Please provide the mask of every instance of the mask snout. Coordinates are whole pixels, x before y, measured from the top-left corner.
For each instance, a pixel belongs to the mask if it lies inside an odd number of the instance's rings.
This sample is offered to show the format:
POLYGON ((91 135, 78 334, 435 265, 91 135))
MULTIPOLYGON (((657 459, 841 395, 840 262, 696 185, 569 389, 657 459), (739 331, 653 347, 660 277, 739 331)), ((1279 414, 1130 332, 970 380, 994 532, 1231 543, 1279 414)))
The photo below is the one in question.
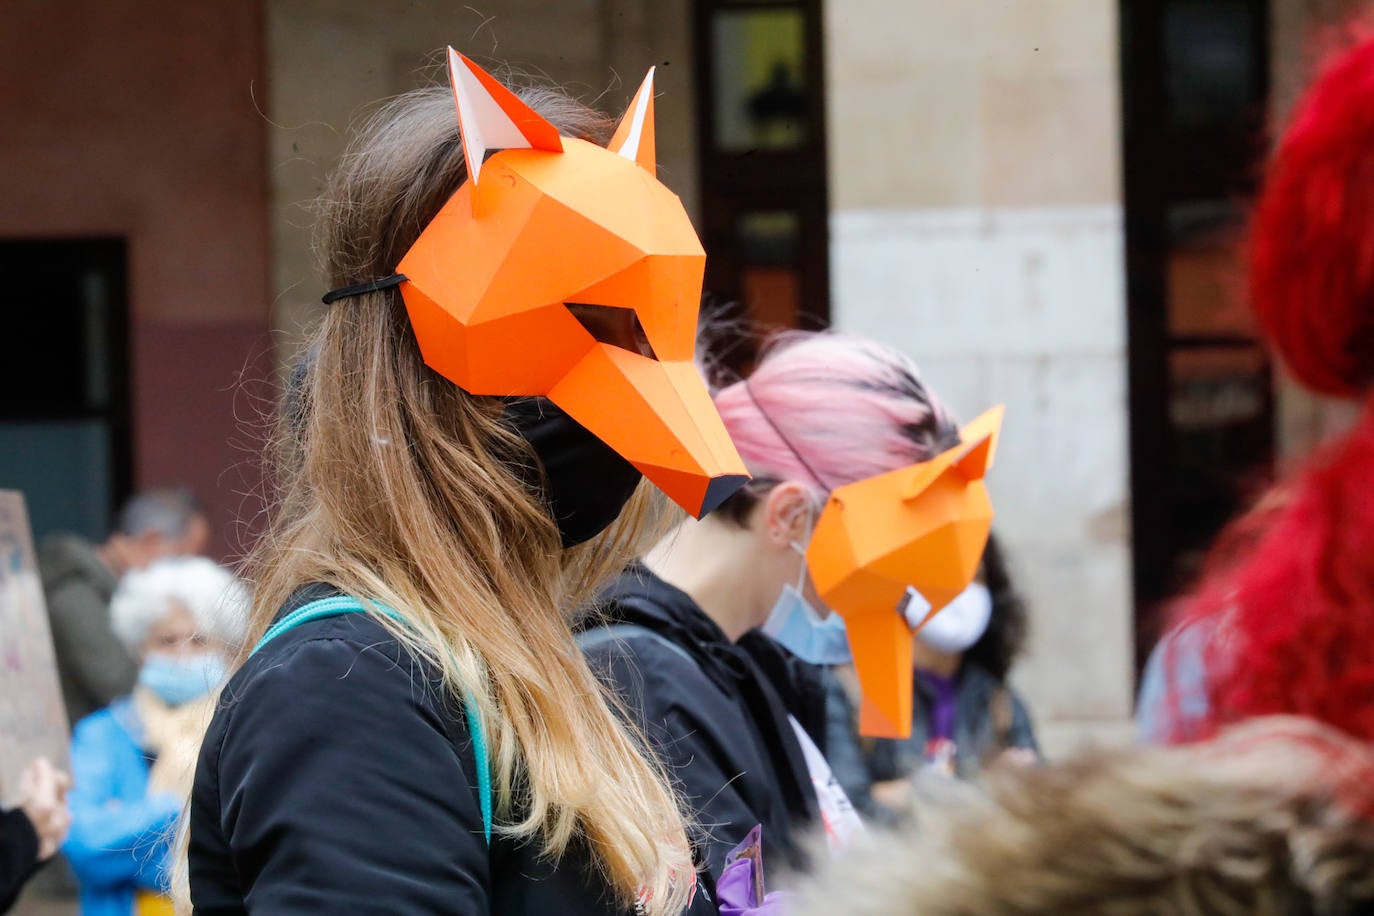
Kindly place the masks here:
POLYGON ((703 495, 701 504, 696 511, 692 513, 694 517, 699 519, 712 512, 747 483, 750 478, 749 474, 723 474, 710 478, 703 495))
POLYGON ((635 467, 687 512, 698 519, 716 508, 750 479, 693 362, 662 362, 613 346, 598 343, 550 393, 551 399, 635 467))

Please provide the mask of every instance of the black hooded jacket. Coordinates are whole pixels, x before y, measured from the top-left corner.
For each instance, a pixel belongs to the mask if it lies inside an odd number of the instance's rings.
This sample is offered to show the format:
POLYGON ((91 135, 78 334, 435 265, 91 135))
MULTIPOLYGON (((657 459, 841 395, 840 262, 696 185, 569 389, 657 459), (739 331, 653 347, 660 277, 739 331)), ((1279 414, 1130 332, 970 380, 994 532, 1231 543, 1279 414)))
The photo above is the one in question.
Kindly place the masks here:
MULTIPOLYGON (((349 615, 304 623, 272 640, 231 678, 202 745, 190 808, 189 872, 195 913, 210 916, 346 913, 429 914, 554 914, 601 916, 628 912, 616 905, 585 844, 578 838, 557 863, 541 855, 538 842, 525 842, 494 832, 490 846, 484 840, 474 753, 464 713, 443 694, 438 669, 408 653, 388 630, 369 616, 349 615)), ((337 592, 314 585, 296 595, 281 613, 337 592)), ((715 906, 699 892, 689 914, 715 913, 715 906)))
POLYGON ((818 822, 816 798, 799 741, 788 719, 789 711, 819 746, 823 741, 825 701, 819 670, 797 660, 756 630, 734 644, 688 595, 637 565, 625 572, 605 595, 605 617, 592 620, 579 638, 593 671, 617 692, 652 742, 694 812, 694 844, 712 893, 726 856, 755 824, 763 824, 765 869, 769 873, 806 866, 797 835, 818 822))
POLYGON ((38 867, 39 839, 32 824, 21 809, 0 811, 0 913, 8 912, 26 881, 38 867))

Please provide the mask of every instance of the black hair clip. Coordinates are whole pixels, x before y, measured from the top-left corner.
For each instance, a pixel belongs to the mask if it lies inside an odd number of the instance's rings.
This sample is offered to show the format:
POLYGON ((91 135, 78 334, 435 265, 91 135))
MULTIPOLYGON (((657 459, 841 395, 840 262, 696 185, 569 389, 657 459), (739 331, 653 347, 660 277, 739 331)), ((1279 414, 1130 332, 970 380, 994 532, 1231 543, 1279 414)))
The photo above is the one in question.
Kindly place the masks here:
POLYGON ((330 304, 338 300, 394 287, 408 279, 404 274, 393 274, 392 275, 378 279, 342 287, 326 292, 322 297, 322 303, 330 304))

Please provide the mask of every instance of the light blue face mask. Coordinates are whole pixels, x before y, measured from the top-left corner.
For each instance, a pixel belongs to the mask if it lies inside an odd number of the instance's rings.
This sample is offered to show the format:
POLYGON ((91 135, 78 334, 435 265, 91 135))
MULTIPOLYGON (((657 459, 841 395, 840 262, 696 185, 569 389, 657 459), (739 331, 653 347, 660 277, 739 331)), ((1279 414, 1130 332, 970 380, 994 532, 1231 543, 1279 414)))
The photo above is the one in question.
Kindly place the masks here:
POLYGON ((846 630, 842 618, 833 613, 823 619, 795 586, 788 584, 783 589, 762 629, 768 635, 806 663, 822 665, 836 665, 848 663, 852 658, 846 630))
POLYGON ((138 682, 169 706, 176 707, 200 698, 219 686, 228 671, 226 665, 219 653, 205 652, 186 658, 157 654, 149 654, 140 670, 138 682))
POLYGON ((805 553, 801 545, 794 543, 793 548, 803 555, 803 562, 797 585, 786 584, 761 629, 795 656, 810 664, 825 665, 845 664, 853 660, 844 623, 841 617, 833 612, 825 618, 803 597, 802 586, 806 576, 805 553))

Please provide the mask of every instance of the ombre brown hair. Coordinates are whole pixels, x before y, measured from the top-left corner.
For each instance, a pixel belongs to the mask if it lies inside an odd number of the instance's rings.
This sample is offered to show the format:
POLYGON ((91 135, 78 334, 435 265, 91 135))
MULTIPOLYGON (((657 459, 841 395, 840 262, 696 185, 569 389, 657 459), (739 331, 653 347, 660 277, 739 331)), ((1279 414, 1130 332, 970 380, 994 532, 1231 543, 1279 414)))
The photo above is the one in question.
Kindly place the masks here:
MULTIPOLYGON (((546 855, 557 860, 576 837, 584 838, 617 896, 628 904, 647 893, 651 912, 676 913, 685 907, 693 869, 684 823, 666 777, 615 712, 573 641, 570 616, 658 530, 655 498, 644 484, 609 532, 567 551, 539 494, 521 481, 517 468, 536 464, 528 444, 501 420, 501 400, 470 395, 425 367, 398 291, 388 288, 332 304, 309 343, 309 369, 299 376, 278 437, 279 510, 250 563, 257 584, 249 644, 264 632, 294 590, 317 581, 399 610, 409 625, 378 617, 406 646, 438 667, 457 705, 469 695, 479 712, 491 760, 498 835, 537 838, 546 855)), ((466 176, 452 94, 444 86, 405 93, 375 112, 349 147, 324 196, 317 242, 331 287, 387 276, 466 176)), ((535 87, 517 94, 563 134, 605 144, 613 123, 555 90, 535 87)))

